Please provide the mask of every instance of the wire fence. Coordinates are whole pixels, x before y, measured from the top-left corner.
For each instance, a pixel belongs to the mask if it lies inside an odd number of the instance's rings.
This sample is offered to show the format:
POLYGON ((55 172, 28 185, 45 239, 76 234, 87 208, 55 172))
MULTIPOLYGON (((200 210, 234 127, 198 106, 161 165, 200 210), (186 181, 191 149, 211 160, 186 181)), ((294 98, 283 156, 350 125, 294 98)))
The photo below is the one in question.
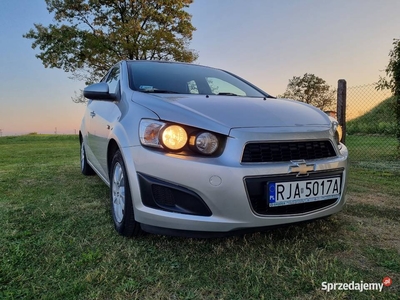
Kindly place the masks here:
POLYGON ((396 131, 397 127, 396 116, 396 101, 389 90, 379 91, 375 89, 376 84, 367 84, 367 85, 347 87, 346 121, 346 144, 349 149, 351 163, 362 166, 379 169, 394 169, 400 171, 399 148, 399 144, 396 138, 396 131))

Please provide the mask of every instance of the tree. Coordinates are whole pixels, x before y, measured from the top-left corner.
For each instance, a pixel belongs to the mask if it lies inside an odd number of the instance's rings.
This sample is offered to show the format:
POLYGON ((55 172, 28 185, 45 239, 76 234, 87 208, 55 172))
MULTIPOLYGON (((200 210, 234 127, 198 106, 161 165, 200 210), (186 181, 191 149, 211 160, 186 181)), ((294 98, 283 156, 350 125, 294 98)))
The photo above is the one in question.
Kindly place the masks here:
POLYGON ((400 156, 400 39, 394 39, 393 44, 393 49, 389 53, 389 63, 385 70, 386 75, 389 77, 388 79, 380 76, 380 78, 376 86, 376 89, 381 90, 386 89, 390 89, 396 99, 395 103, 396 119, 396 135, 398 142, 398 153, 400 156))
POLYGON ((324 111, 331 109, 333 104, 334 104, 336 91, 331 89, 329 85, 322 78, 318 77, 313 74, 306 73, 301 77, 295 76, 290 80, 286 90, 284 94, 279 97, 292 99, 307 103, 317 107, 324 111))
POLYGON ((197 53, 187 47, 195 30, 191 23, 191 15, 185 10, 194 0, 45 0, 49 13, 54 13, 54 23, 47 27, 40 24, 34 24, 34 28, 24 35, 25 38, 33 39, 32 48, 39 48, 41 52, 35 56, 40 59, 45 67, 59 68, 72 73, 72 78, 85 80, 86 84, 93 83, 103 76, 108 69, 120 60, 127 59, 136 60, 141 59, 170 60, 186 62, 191 62, 197 59, 197 53))

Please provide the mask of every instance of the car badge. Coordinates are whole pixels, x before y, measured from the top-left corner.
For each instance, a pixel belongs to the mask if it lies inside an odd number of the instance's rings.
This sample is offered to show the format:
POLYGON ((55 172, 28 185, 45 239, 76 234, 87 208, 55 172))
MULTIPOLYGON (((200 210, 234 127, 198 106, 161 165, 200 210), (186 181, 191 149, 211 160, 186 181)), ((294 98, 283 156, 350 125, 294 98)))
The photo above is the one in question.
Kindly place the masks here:
POLYGON ((315 170, 315 164, 308 164, 304 161, 306 160, 301 160, 297 161, 290 161, 295 165, 290 166, 289 169, 289 173, 297 173, 297 177, 302 176, 308 176, 309 174, 309 172, 311 172, 315 170))

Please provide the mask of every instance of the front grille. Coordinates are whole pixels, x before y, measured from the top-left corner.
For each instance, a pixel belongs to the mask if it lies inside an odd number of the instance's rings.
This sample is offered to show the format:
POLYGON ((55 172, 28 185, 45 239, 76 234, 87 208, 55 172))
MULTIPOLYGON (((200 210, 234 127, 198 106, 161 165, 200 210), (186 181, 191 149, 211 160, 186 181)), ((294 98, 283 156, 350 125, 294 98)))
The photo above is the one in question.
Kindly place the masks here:
POLYGON ((245 146, 244 152, 242 158, 242 162, 247 163, 270 162, 281 162, 304 159, 305 160, 326 158, 331 157, 335 157, 336 153, 331 142, 327 140, 325 141, 309 141, 287 142, 268 142, 250 143, 245 146))
POLYGON ((338 199, 337 197, 331 199, 306 203, 274 207, 270 207, 268 200, 269 197, 267 189, 265 188, 268 184, 268 182, 280 182, 302 180, 311 179, 309 180, 327 178, 338 176, 342 176, 343 172, 343 169, 335 169, 334 171, 310 172, 308 177, 296 177, 296 174, 283 175, 279 176, 269 176, 245 178, 245 185, 252 210, 259 215, 281 215, 300 214, 315 211, 332 205, 336 203, 338 199))

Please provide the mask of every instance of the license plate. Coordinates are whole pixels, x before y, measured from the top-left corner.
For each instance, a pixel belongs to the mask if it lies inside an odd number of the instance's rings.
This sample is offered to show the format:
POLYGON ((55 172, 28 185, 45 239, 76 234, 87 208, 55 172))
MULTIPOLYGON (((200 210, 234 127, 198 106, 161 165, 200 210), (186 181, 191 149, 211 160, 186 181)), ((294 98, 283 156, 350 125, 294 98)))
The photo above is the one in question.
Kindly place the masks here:
POLYGON ((287 182, 270 182, 267 184, 268 190, 268 196, 269 206, 272 207, 289 205, 326 200, 340 196, 341 192, 341 177, 334 177, 332 178, 328 178, 311 180, 287 182))

